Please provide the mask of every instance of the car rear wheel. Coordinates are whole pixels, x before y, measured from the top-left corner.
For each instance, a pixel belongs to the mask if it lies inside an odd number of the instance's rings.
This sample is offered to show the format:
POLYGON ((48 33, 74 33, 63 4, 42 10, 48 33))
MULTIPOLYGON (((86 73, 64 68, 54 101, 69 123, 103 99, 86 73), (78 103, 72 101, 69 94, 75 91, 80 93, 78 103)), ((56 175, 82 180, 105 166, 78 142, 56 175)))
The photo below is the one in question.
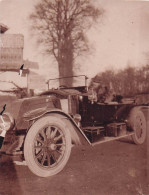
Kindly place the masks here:
POLYGON ((41 118, 34 123, 29 130, 26 137, 24 145, 24 156, 27 164, 29 168, 32 172, 38 176, 45 177, 51 176, 56 174, 58 173, 63 169, 67 162, 69 158, 71 151, 71 136, 69 131, 66 126, 61 119, 51 116, 46 116, 42 118, 41 118))
POLYGON ((138 110, 139 111, 134 112, 136 111, 132 112, 131 117, 131 121, 130 119, 131 123, 130 124, 132 129, 133 129, 135 133, 136 134, 132 135, 132 138, 135 144, 143 144, 145 142, 146 136, 146 120, 144 115, 142 111, 138 110))

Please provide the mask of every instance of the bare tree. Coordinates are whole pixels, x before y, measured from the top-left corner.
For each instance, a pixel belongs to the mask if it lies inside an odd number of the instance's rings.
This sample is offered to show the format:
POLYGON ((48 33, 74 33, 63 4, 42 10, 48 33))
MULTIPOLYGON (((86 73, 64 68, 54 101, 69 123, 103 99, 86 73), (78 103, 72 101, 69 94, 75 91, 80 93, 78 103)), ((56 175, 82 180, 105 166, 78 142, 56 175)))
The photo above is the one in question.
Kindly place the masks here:
POLYGON ((99 81, 106 85, 108 87, 110 87, 110 83, 112 83, 112 86, 114 90, 116 93, 117 94, 125 96, 133 96, 140 93, 149 93, 149 65, 146 65, 138 68, 130 66, 127 67, 123 70, 118 71, 120 72, 116 72, 109 70, 106 71, 98 74, 91 80, 94 81, 99 81))
POLYGON ((0 88, 0 92, 6 92, 11 94, 11 93, 15 94, 18 98, 23 98, 28 96, 27 92, 27 88, 23 88, 16 84, 15 82, 11 81, 6 81, 0 80, 0 82, 6 83, 10 83, 14 85, 14 86, 11 90, 7 89, 9 90, 1 90, 0 88))
MULTIPOLYGON (((39 34, 38 39, 39 43, 43 44, 46 51, 55 58, 58 64, 59 72, 59 77, 69 76, 73 76, 73 66, 75 58, 79 56, 85 52, 89 50, 88 46, 87 39, 85 35, 85 31, 90 28, 97 20, 102 14, 104 10, 97 8, 93 4, 93 0, 51 0, 41 0, 35 7, 35 9, 33 13, 30 17, 33 22, 32 24, 33 30, 39 34)), ((60 84, 63 85, 69 84, 64 82, 64 80, 60 80, 60 84)), ((69 80, 69 83, 73 82, 69 80)))

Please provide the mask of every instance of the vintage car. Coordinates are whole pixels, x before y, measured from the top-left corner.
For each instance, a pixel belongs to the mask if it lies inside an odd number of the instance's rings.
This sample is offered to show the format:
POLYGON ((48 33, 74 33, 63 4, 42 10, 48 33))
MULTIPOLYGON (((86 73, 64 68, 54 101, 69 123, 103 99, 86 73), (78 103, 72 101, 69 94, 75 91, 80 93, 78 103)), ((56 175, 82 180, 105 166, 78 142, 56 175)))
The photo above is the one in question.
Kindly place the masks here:
MULTIPOLYGON (((26 163, 31 171, 38 176, 45 177, 54 175, 60 172, 66 164, 70 156, 72 145, 79 145, 84 144, 92 146, 109 141, 131 136, 135 144, 143 144, 146 138, 146 122, 144 114, 141 110, 142 106, 135 103, 135 100, 131 101, 122 100, 100 103, 102 102, 95 101, 92 94, 88 92, 88 88, 85 81, 85 83, 84 86, 74 87, 70 87, 62 86, 56 89, 51 89, 36 96, 16 100, 6 105, 6 109, 3 115, 4 120, 6 124, 5 127, 7 131, 6 138, 12 131, 15 132, 16 136, 23 136, 22 142, 20 146, 26 163)), ((86 76, 84 76, 86 82, 86 76)), ((2 121, 0 125, 2 126, 2 121)))

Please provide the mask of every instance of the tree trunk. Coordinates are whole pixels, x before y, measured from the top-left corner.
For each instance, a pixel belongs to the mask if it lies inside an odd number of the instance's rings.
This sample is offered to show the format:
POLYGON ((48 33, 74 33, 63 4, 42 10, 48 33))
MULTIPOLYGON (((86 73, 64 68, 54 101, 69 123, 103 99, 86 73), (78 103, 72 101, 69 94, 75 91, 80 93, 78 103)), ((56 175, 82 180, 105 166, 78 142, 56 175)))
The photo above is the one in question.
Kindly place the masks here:
MULTIPOLYGON (((61 49, 61 56, 58 63, 59 67, 59 76, 60 78, 63 77, 69 77, 73 76, 73 47, 71 39, 67 39, 69 40, 65 41, 66 44, 61 49)), ((63 86, 72 87, 73 83, 73 78, 63 78, 65 79, 60 79, 59 81, 60 86, 63 86)))

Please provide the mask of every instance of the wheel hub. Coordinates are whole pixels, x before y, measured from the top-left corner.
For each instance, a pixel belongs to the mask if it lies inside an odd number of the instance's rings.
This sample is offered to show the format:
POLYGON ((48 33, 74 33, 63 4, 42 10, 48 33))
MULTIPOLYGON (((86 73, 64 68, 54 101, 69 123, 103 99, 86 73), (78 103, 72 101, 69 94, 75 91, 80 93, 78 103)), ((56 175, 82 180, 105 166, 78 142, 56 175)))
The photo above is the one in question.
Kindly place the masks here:
POLYGON ((53 151, 56 150, 57 146, 53 143, 52 142, 49 146, 49 149, 53 151))
POLYGON ((56 150, 57 147, 55 143, 53 142, 55 141, 49 140, 48 140, 44 142, 43 148, 47 151, 49 150, 52 151, 56 150))

